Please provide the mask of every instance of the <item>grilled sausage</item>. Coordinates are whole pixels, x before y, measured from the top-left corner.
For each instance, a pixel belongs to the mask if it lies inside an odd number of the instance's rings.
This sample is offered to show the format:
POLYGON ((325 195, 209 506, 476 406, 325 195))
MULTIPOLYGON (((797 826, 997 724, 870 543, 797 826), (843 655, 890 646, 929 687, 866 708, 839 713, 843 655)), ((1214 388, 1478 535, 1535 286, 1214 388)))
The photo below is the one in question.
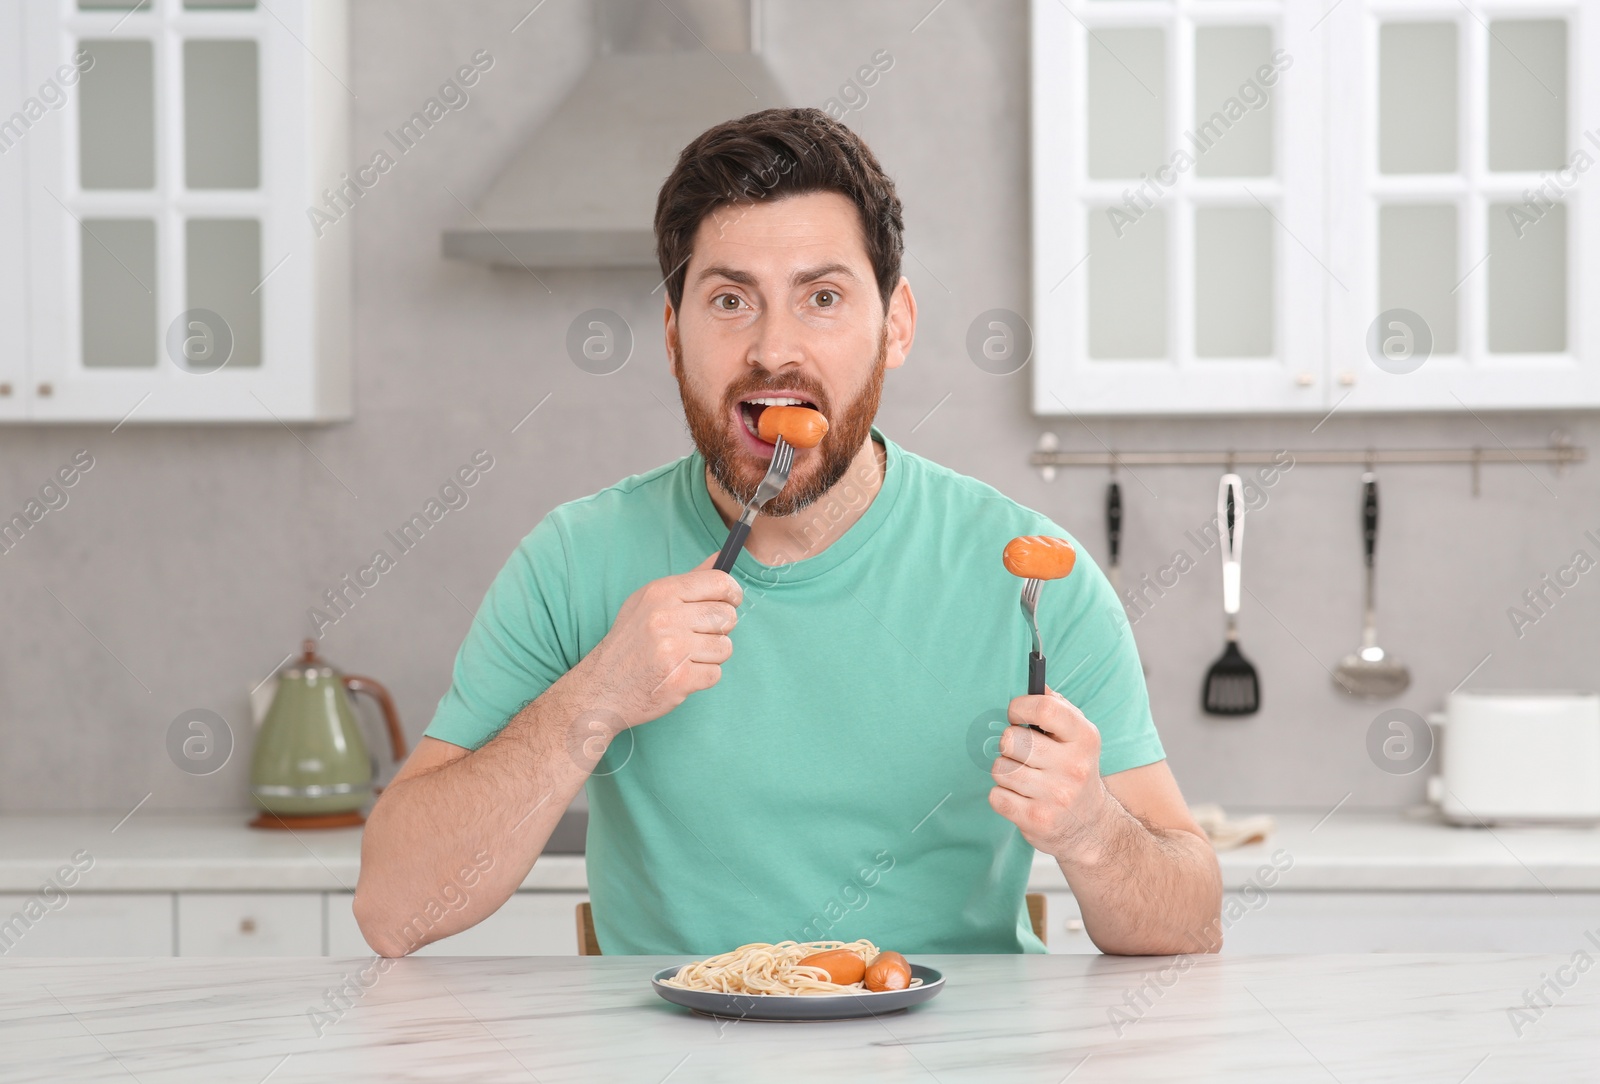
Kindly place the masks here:
POLYGON ((760 439, 773 444, 780 435, 796 449, 807 449, 816 446, 824 437, 828 429, 827 419, 818 411, 804 406, 770 406, 761 411, 757 424, 760 439))
POLYGON ((1075 549, 1064 539, 1046 536, 1023 536, 1012 539, 1006 546, 1003 557, 1005 567, 1015 576, 1045 580, 1065 577, 1073 570, 1076 556, 1075 549))

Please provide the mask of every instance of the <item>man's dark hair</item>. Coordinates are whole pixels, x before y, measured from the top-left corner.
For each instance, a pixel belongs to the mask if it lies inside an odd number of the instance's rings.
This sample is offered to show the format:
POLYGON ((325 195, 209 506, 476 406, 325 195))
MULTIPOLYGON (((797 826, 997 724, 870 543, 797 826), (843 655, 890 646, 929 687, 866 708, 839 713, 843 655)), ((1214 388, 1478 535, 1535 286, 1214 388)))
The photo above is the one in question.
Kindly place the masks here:
POLYGON ((817 108, 770 108, 713 126, 686 146, 659 192, 654 222, 657 255, 674 311, 680 308, 695 234, 704 218, 722 206, 748 204, 818 191, 840 192, 856 205, 885 313, 891 293, 899 281, 904 248, 902 208, 893 183, 865 143, 849 128, 817 108))

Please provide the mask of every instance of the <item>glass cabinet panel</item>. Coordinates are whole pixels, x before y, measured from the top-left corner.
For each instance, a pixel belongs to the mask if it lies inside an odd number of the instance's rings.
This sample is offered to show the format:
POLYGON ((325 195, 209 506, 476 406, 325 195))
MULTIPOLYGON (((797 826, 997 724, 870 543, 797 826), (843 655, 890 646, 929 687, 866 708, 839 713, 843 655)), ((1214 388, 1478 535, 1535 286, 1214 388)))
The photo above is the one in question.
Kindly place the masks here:
POLYGON ((1196 154, 1199 176, 1259 177, 1272 174, 1274 158, 1272 89, 1261 84, 1256 74, 1264 68, 1272 70, 1273 33, 1269 27, 1227 26, 1198 28, 1195 33, 1195 104, 1193 142, 1186 148, 1196 154))
POLYGON ((1489 25, 1488 88, 1488 166, 1492 171, 1537 171, 1564 167, 1567 156, 1567 23, 1561 20, 1498 20, 1489 25))
POLYGON ((193 219, 187 223, 187 308, 207 310, 223 318, 225 329, 209 328, 212 335, 226 333, 229 356, 217 359, 197 358, 196 369, 204 370, 225 364, 228 368, 257 367, 261 364, 260 249, 260 225, 255 219, 193 219))
POLYGON ((1402 307, 1418 314, 1425 320, 1432 335, 1432 353, 1450 355, 1459 351, 1459 326, 1457 296, 1459 268, 1457 207, 1452 204, 1388 204, 1379 209, 1378 306, 1380 312, 1402 307))
POLYGON ((1553 353, 1567 350, 1567 209, 1564 203, 1549 204, 1537 221, 1513 223, 1512 208, 1527 213, 1524 205, 1489 204, 1488 236, 1489 240, 1487 317, 1489 350, 1493 353, 1553 353))
POLYGON ((83 363, 85 367, 153 367, 156 363, 156 312, 157 254, 155 221, 146 219, 84 219, 81 230, 82 306, 83 363))
POLYGON ((1452 173, 1458 170, 1458 112, 1459 108, 1458 31, 1454 22, 1430 23, 1384 23, 1379 34, 1379 170, 1385 174, 1452 173))
POLYGON ((1260 207, 1202 207, 1195 210, 1195 353, 1201 357, 1268 357, 1274 353, 1275 276, 1272 217, 1260 207))
POLYGON ((83 40, 79 46, 93 57, 94 64, 82 74, 79 95, 79 152, 80 184, 85 189, 152 189, 155 184, 155 128, 153 51, 151 41, 83 40))
POLYGON ((190 189, 238 189, 260 186, 257 45, 254 41, 189 40, 184 43, 184 115, 186 183, 190 189))
POLYGON ((1166 55, 1165 32, 1154 28, 1104 29, 1091 30, 1087 47, 1088 175, 1094 178, 1131 178, 1159 167, 1166 159, 1166 55))
POLYGON ((1161 358, 1167 355, 1167 226, 1165 209, 1157 207, 1146 212, 1134 224, 1114 227, 1103 208, 1088 210, 1090 254, 1088 265, 1089 356, 1093 358, 1161 358))

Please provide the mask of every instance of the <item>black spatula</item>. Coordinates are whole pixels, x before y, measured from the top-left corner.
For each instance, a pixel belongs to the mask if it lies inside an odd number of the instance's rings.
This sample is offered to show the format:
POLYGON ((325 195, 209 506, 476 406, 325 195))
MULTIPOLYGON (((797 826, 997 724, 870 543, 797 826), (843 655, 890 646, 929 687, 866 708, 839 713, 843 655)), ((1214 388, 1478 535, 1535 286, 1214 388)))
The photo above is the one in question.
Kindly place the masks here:
POLYGON ((1240 562, 1245 511, 1240 476, 1229 472, 1221 480, 1218 497, 1218 526, 1223 559, 1224 608, 1227 619, 1227 642, 1223 655, 1209 668, 1203 687, 1202 704, 1204 712, 1215 715, 1234 716, 1253 714, 1260 708, 1260 685, 1256 670, 1241 653, 1238 646, 1237 619, 1241 594, 1240 562))

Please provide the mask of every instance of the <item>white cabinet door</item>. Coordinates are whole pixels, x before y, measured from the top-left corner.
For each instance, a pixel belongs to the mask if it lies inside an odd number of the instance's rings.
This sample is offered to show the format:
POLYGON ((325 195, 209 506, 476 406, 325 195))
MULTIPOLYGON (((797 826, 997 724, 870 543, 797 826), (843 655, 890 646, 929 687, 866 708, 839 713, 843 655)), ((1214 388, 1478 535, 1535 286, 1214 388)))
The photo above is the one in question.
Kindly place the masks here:
POLYGON ((30 105, 23 80, 23 13, 20 6, 7 5, 0 13, 0 420, 23 418, 26 412, 28 339, 26 319, 27 291, 26 203, 24 170, 28 132, 35 122, 28 114, 39 113, 38 122, 58 122, 60 118, 37 101, 30 105))
POLYGON ((99 894, 74 892, 57 900, 60 909, 51 909, 49 901, 34 895, 0 894, 0 954, 11 956, 169 956, 174 954, 174 924, 173 895, 165 893, 127 893, 99 894))
POLYGON ((1344 413, 1363 410, 1572 408, 1600 406, 1600 311, 1592 301, 1600 275, 1600 230, 1593 165, 1600 152, 1600 130, 1593 127, 1600 100, 1600 71, 1592 62, 1600 43, 1593 5, 1579 0, 1515 1, 1490 5, 1485 15, 1466 4, 1401 5, 1350 0, 1329 13, 1322 31, 1347 91, 1330 98, 1330 144, 1347 152, 1330 157, 1330 264, 1345 288, 1329 291, 1331 364, 1344 413))
POLYGON ((1277 891, 1257 896, 1258 908, 1243 913, 1225 927, 1223 952, 1276 954, 1398 952, 1494 952, 1555 953, 1566 957, 1581 949, 1594 953, 1597 947, 1587 938, 1600 914, 1600 893, 1549 894, 1529 892, 1481 893, 1317 893, 1277 891))
POLYGON ((169 0, 129 10, 48 0, 27 0, 22 86, 66 83, 62 106, 27 132, 27 262, 30 359, 28 416, 36 421, 246 421, 264 424, 349 418, 349 223, 315 231, 306 214, 349 167, 347 50, 344 0, 283 0, 272 5, 192 5, 169 0))
MULTIPOLYGON (((583 892, 516 892, 498 911, 474 927, 419 949, 416 955, 577 955, 575 908, 589 897, 583 892)), ((361 934, 351 909, 352 894, 332 893, 326 894, 329 956, 361 956, 373 954, 361 934)))
POLYGON ((180 893, 177 897, 177 954, 183 956, 319 956, 325 954, 323 899, 320 893, 180 893))
MULTIPOLYGON (((1040 415, 1136 415, 1319 412, 1327 410, 1323 169, 1323 49, 1314 34, 1317 11, 1299 0, 1261 0, 1248 4, 1117 4, 1086 0, 1034 0, 1032 8, 1032 188, 1033 410, 1040 415)), ((974 362, 985 368, 972 344, 999 340, 981 330, 967 339, 974 362)))

